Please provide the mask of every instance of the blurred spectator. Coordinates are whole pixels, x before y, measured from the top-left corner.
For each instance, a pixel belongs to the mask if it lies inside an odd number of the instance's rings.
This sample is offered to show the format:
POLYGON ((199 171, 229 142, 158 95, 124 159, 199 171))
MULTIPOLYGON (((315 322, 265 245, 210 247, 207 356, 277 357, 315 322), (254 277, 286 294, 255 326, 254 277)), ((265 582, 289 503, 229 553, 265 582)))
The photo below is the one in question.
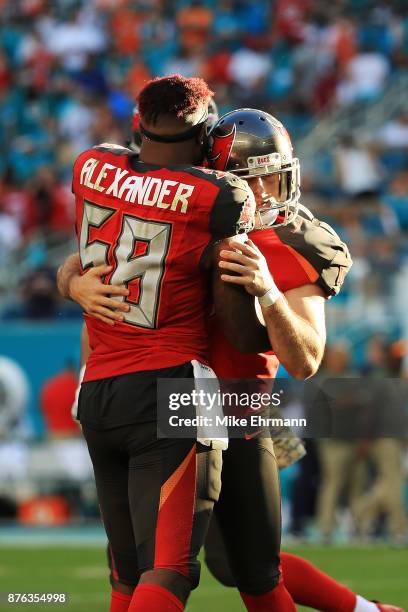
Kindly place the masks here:
POLYGON ((350 20, 340 15, 334 18, 333 23, 329 25, 327 34, 328 40, 328 44, 333 50, 335 60, 340 69, 344 70, 351 60, 356 55, 357 49, 357 33, 354 23, 350 20))
POLYGON ((213 31, 217 38, 219 39, 222 46, 234 47, 235 45, 239 44, 239 36, 241 28, 241 21, 235 9, 235 4, 233 0, 221 0, 218 4, 216 18, 213 22, 213 31))
POLYGON ((81 86, 85 93, 96 98, 102 99, 108 95, 109 91, 109 87, 107 82, 105 73, 98 64, 97 57, 93 55, 88 55, 85 66, 75 74, 75 81, 81 86))
POLYGON ((344 77, 338 86, 337 97, 340 104, 347 104, 369 101, 379 96, 384 90, 390 70, 389 62, 387 58, 377 51, 367 47, 350 60, 346 67, 344 77))
POLYGON ((386 123, 379 131, 378 140, 380 145, 381 145, 385 148, 403 148, 408 149, 408 110, 404 110, 395 118, 386 123))
MULTIPOLYGON (((356 412, 352 397, 345 398, 346 404, 341 407, 345 410, 340 419, 338 414, 333 415, 335 426, 336 437, 320 439, 318 443, 321 477, 318 493, 317 506, 317 521, 321 537, 326 543, 331 540, 336 524, 336 514, 343 492, 347 488, 347 500, 353 513, 355 501, 360 493, 362 485, 362 473, 360 467, 357 463, 357 442, 353 437, 350 415, 356 412)), ((327 345, 323 363, 318 378, 320 385, 325 379, 332 384, 336 393, 342 393, 342 379, 352 378, 356 375, 351 366, 351 358, 349 349, 345 344, 327 345)), ((323 415, 321 422, 327 422, 326 430, 330 425, 323 415)), ((323 405, 321 411, 328 411, 327 405, 323 405)), ((314 407, 311 407, 313 413, 314 407)))
POLYGON ((202 75, 211 85, 213 87, 217 89, 217 102, 220 102, 219 87, 223 84, 230 83, 229 63, 230 65, 231 55, 230 51, 222 47, 221 49, 205 58, 203 66, 201 67, 202 75))
POLYGON ((197 0, 192 0, 189 5, 179 11, 176 17, 176 21, 180 31, 180 39, 181 47, 187 51, 203 51, 208 39, 213 19, 213 14, 203 1, 197 0))
MULTIPOLYGON (((244 38, 244 43, 256 47, 258 43, 262 48, 269 37, 265 37, 273 17, 270 12, 271 8, 271 3, 267 0, 259 0, 256 2, 247 1, 241 2, 236 2, 236 8, 241 24, 241 34, 244 38)), ((280 9, 276 9, 277 15, 280 9)))
POLYGON ((305 21, 308 13, 311 9, 313 4, 311 0, 278 0, 276 4, 276 19, 273 25, 273 29, 276 37, 284 39, 292 43, 298 43, 302 41, 304 36, 305 21))
POLYGON ((345 135, 335 150, 335 159, 338 183, 342 193, 348 197, 356 198, 368 195, 374 195, 378 193, 381 185, 382 171, 377 159, 373 153, 365 146, 359 143, 355 137, 351 135, 345 135))
POLYGON ((382 336, 376 335, 369 339, 366 349, 366 356, 363 367, 361 372, 363 376, 368 376, 372 377, 374 376, 385 377, 388 373, 388 341, 382 336))
POLYGON ((30 194, 24 185, 19 185, 15 179, 10 167, 5 174, 3 180, 0 184, 0 193, 2 204, 2 213, 12 218, 22 234, 29 234, 35 229, 36 223, 36 212, 30 194))
POLYGON ((165 73, 170 74, 177 73, 187 77, 192 77, 202 73, 202 69, 201 67, 204 60, 202 53, 194 49, 184 48, 186 49, 181 49, 179 53, 169 58, 168 62, 165 65, 165 73))
POLYGON ((301 101, 310 108, 312 108, 312 102, 315 98, 315 87, 322 88, 322 83, 332 82, 336 83, 335 70, 335 51, 331 40, 329 34, 327 17, 323 15, 316 15, 307 25, 304 29, 302 42, 293 50, 293 63, 295 72, 296 92, 301 101))
POLYGON ((71 190, 57 182, 57 177, 56 170, 50 167, 45 166, 40 169, 31 186, 33 201, 37 214, 37 222, 39 226, 45 230, 51 230, 70 237, 74 226, 74 203, 71 190))
POLYGON ((122 144, 124 140, 123 135, 123 131, 119 129, 111 113, 105 105, 101 104, 102 105, 95 105, 93 110, 94 120, 90 133, 90 137, 94 143, 111 142, 122 144))
POLYGON ((18 304, 9 307, 4 314, 5 319, 23 318, 40 320, 52 318, 56 316, 57 300, 57 294, 55 286, 53 273, 47 269, 39 269, 26 278, 21 288, 22 292, 22 301, 18 304))
POLYGON ((66 102, 59 117, 59 123, 58 128, 60 137, 68 142, 71 150, 71 156, 74 157, 83 151, 95 144, 91 138, 90 131, 95 122, 95 118, 93 110, 89 103, 89 99, 82 93, 73 91, 71 96, 66 102))
POLYGON ((22 235, 20 227, 16 219, 12 216, 2 211, 1 203, 0 205, 0 259, 3 263, 3 265, 8 261, 10 256, 18 250, 22 242, 22 235))
POLYGON ((118 52, 126 56, 133 56, 138 53, 140 49, 141 39, 140 31, 143 23, 143 16, 136 10, 127 6, 119 7, 113 10, 110 25, 112 35, 115 46, 118 52))
POLYGON ((394 212, 396 216, 401 229, 407 231, 408 229, 408 171, 403 172, 399 172, 392 180, 386 193, 384 194, 383 199, 384 203, 394 212))
POLYGON ((105 48, 106 42, 105 36, 102 28, 86 18, 86 14, 71 8, 71 14, 68 20, 56 23, 51 20, 43 24, 41 32, 49 52, 59 58, 63 66, 69 71, 75 72, 84 68, 86 64, 88 54, 96 54, 101 52, 105 48))
POLYGON ((229 75, 232 81, 246 92, 250 92, 255 89, 258 89, 265 81, 268 74, 272 67, 270 60, 266 55, 252 50, 248 48, 241 48, 232 55, 229 67, 229 75))
POLYGON ((376 336, 369 342, 367 353, 368 366, 364 373, 371 378, 379 377, 378 381, 365 383, 373 392, 377 401, 372 401, 366 410, 365 425, 367 439, 362 441, 363 456, 374 477, 355 502, 354 509, 358 534, 365 539, 373 537, 381 521, 385 516, 385 535, 389 537, 395 545, 405 545, 407 541, 407 524, 403 496, 404 477, 403 468, 403 459, 404 439, 407 435, 408 417, 406 406, 408 395, 408 386, 405 380, 385 378, 396 374, 390 368, 393 363, 393 347, 383 338, 376 336))
MULTIPOLYGON (((138 93, 144 85, 151 77, 148 69, 143 62, 137 60, 131 67, 127 73, 125 77, 125 81, 126 91, 132 100, 134 101, 138 93)), ((178 72, 185 74, 185 73, 182 69, 178 72)))
POLYGON ((407 417, 405 409, 407 388, 393 380, 388 379, 391 360, 389 345, 384 337, 376 335, 368 342, 366 362, 362 372, 371 379, 362 385, 359 379, 340 380, 354 374, 347 366, 347 352, 340 346, 328 347, 319 379, 336 376, 336 380, 329 385, 325 384, 324 389, 331 391, 329 395, 338 417, 333 419, 337 438, 322 439, 319 446, 322 478, 319 491, 317 518, 322 537, 326 542, 331 539, 336 523, 336 510, 340 505, 343 491, 347 490, 347 502, 359 534, 365 538, 373 534, 382 513, 386 515, 388 532, 396 543, 404 543, 406 524, 402 495, 403 478, 402 465, 402 438, 407 429, 407 417), (374 482, 369 478, 370 468, 374 473, 374 482))
POLYGON ((77 317, 81 311, 77 307, 68 303, 60 304, 60 297, 56 288, 54 272, 47 268, 39 268, 26 277, 24 281, 21 285, 21 300, 8 306, 3 313, 3 320, 22 319, 27 319, 39 321, 47 320, 57 317, 77 317))
POLYGON ((354 506, 359 535, 365 539, 374 535, 376 527, 381 516, 386 515, 386 535, 390 536, 395 545, 406 545, 407 541, 406 531, 407 525, 403 496, 404 475, 403 470, 403 444, 402 440, 389 437, 371 440, 367 443, 366 452, 367 459, 375 471, 374 481, 365 493, 358 498, 354 506))
POLYGON ((394 283, 394 271, 399 268, 400 260, 400 254, 393 240, 385 238, 377 237, 371 241, 370 248, 367 258, 371 268, 368 287, 372 297, 378 294, 383 296, 382 302, 390 314, 395 314, 394 283))
POLYGON ((71 414, 71 410, 75 397, 76 390, 78 385, 78 374, 72 363, 68 362, 63 370, 46 381, 41 389, 40 400, 41 409, 45 422, 48 436, 56 438, 70 436, 77 436, 80 432, 78 424, 74 421, 71 414))
POLYGON ((6 54, 0 49, 0 91, 6 91, 10 85, 12 78, 6 54))
POLYGON ((39 32, 34 31, 24 38, 19 48, 19 61, 25 66, 24 75, 25 84, 32 87, 35 91, 42 92, 49 84, 53 62, 53 57, 46 47, 39 32))
POLYGON ((305 440, 306 455, 297 465, 297 472, 292 483, 291 508, 290 514, 291 518, 289 530, 292 536, 298 538, 302 538, 306 537, 306 530, 309 523, 316 516, 316 505, 320 474, 320 466, 318 450, 318 443, 312 439, 305 440))

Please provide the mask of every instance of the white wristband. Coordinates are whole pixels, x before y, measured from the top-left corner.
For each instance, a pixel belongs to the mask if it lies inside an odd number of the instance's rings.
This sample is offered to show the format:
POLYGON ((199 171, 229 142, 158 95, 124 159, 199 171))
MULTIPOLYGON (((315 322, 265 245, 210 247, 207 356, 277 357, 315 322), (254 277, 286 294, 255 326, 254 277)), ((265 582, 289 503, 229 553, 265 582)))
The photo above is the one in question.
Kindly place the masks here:
POLYGON ((274 283, 273 286, 263 295, 257 298, 259 303, 262 308, 266 308, 274 304, 282 295, 280 291, 274 283))

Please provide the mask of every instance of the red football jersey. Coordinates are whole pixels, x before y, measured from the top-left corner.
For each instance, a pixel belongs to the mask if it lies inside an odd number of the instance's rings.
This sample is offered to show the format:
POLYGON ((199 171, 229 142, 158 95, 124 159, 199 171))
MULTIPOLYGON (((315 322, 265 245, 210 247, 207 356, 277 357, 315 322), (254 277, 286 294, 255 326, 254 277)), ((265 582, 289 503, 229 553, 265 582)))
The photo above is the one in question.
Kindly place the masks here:
MULTIPOLYGON (((259 248, 267 260, 269 269, 278 288, 283 293, 295 288, 314 283, 320 286, 328 297, 338 293, 352 262, 347 247, 329 225, 316 219, 306 207, 300 206, 297 218, 289 224, 275 229, 257 230, 250 233, 250 238, 259 248)), ((232 379, 275 378, 279 362, 273 352, 258 354, 242 354, 229 343, 217 322, 216 317, 210 317, 210 364, 219 378, 232 379)))
POLYGON ((103 282, 114 285, 126 285, 131 293, 126 299, 130 307, 124 322, 111 327, 91 317, 85 316, 92 351, 87 364, 84 382, 138 371, 159 369, 181 364, 195 358, 208 363, 208 341, 205 325, 209 303, 208 280, 200 268, 204 251, 209 244, 245 230, 253 217, 255 206, 253 195, 246 182, 232 175, 188 166, 164 167, 144 164, 129 150, 119 146, 101 145, 80 155, 74 164, 73 191, 76 197, 76 224, 81 264, 84 272, 90 267, 102 264, 112 265, 113 269, 103 282))

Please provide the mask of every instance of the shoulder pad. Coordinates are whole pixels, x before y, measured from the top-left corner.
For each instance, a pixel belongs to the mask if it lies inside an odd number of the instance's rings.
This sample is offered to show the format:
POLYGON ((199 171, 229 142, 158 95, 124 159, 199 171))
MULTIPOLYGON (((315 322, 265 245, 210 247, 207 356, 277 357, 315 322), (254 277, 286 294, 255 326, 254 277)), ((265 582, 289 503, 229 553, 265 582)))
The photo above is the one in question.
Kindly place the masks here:
POLYGON ((281 241, 292 248, 312 265, 318 276, 316 283, 321 287, 328 297, 335 295, 339 292, 346 276, 353 263, 347 246, 330 225, 318 219, 304 206, 300 206, 298 216, 289 225, 276 228, 276 233, 281 241))

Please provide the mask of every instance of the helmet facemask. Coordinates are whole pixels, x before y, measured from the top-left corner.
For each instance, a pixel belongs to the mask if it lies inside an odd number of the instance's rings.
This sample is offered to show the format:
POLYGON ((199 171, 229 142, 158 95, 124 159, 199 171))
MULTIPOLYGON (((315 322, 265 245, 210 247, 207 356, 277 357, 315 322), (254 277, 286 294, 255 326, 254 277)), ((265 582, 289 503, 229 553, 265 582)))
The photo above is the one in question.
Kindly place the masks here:
POLYGON ((251 187, 251 179, 259 177, 266 177, 274 175, 279 177, 277 193, 266 198, 259 202, 259 198, 256 198, 258 206, 256 212, 256 229, 267 229, 286 225, 290 223, 294 220, 298 213, 300 194, 300 166, 298 158, 294 158, 287 164, 281 167, 280 156, 277 152, 263 157, 260 165, 260 157, 253 157, 248 158, 248 164, 247 168, 235 169, 230 171, 241 178, 248 180, 251 187))

